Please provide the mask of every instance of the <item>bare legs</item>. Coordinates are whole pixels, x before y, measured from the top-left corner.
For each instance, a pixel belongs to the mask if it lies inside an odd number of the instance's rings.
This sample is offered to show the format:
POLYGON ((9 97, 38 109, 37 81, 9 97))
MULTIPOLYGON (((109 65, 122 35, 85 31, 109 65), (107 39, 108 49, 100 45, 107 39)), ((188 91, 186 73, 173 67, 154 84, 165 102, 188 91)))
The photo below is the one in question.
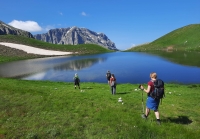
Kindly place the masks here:
MULTIPOLYGON (((160 119, 159 115, 159 111, 157 110, 158 111, 154 111, 156 118, 156 119, 160 119)), ((146 117, 148 117, 150 110, 149 108, 146 108, 146 115, 145 113, 146 117)))
POLYGON ((160 119, 159 116, 159 112, 157 110, 155 113, 156 119, 160 119))

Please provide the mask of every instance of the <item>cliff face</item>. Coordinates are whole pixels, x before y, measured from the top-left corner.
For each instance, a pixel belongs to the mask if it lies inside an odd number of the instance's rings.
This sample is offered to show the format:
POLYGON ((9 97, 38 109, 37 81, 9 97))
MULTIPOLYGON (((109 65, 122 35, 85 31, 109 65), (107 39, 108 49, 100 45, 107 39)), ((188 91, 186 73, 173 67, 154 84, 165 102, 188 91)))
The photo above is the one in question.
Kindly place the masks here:
POLYGON ((48 33, 43 34, 39 34, 35 35, 34 36, 35 39, 51 43, 56 44, 69 44, 73 45, 82 44, 97 44, 106 48, 110 49, 117 50, 116 46, 115 45, 105 34, 101 33, 97 33, 88 29, 84 28, 72 27, 69 28, 52 29, 47 32, 48 33))
POLYGON ((32 34, 29 32, 18 29, 13 27, 9 25, 4 23, 5 22, 0 21, 0 35, 5 35, 9 34, 14 35, 18 35, 31 38, 34 38, 32 34))

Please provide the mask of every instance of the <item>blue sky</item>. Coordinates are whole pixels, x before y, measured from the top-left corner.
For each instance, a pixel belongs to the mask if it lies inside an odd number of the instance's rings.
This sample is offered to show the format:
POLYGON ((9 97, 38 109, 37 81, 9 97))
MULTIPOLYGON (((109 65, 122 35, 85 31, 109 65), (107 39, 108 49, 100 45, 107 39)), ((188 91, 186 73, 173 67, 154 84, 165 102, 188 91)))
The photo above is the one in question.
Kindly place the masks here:
POLYGON ((46 33, 50 29, 72 27, 72 26, 83 27, 99 33, 100 32, 105 33, 111 41, 113 41, 118 49, 126 49, 132 46, 154 41, 156 39, 178 28, 191 24, 200 24, 200 0, 2 0, 1 5, 0 20, 6 23, 30 32, 34 34, 46 33))

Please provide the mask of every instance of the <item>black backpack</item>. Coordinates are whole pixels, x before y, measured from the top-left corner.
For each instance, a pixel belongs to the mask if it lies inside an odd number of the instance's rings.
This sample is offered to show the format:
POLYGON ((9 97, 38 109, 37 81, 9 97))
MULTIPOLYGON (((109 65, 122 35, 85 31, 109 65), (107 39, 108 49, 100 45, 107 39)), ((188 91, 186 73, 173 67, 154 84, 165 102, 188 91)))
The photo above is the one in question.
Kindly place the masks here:
POLYGON ((111 73, 107 73, 107 79, 109 80, 111 77, 111 73))
POLYGON ((153 81, 154 85, 154 91, 150 92, 150 96, 155 99, 163 99, 161 98, 165 97, 164 88, 164 83, 161 79, 157 79, 154 83, 153 81))
POLYGON ((74 81, 78 83, 79 81, 80 83, 80 79, 78 77, 74 77, 74 81))

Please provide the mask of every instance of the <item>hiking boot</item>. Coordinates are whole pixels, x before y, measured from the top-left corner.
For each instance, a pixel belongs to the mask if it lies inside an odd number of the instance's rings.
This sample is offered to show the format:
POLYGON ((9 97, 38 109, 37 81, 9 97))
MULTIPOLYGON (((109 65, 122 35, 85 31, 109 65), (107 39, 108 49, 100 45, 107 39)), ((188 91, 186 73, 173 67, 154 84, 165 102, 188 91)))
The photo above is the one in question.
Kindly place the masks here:
POLYGON ((144 114, 143 114, 140 116, 144 119, 147 119, 147 116, 144 114))
POLYGON ((156 119, 158 120, 156 121, 158 125, 161 125, 161 123, 160 119, 156 119))

